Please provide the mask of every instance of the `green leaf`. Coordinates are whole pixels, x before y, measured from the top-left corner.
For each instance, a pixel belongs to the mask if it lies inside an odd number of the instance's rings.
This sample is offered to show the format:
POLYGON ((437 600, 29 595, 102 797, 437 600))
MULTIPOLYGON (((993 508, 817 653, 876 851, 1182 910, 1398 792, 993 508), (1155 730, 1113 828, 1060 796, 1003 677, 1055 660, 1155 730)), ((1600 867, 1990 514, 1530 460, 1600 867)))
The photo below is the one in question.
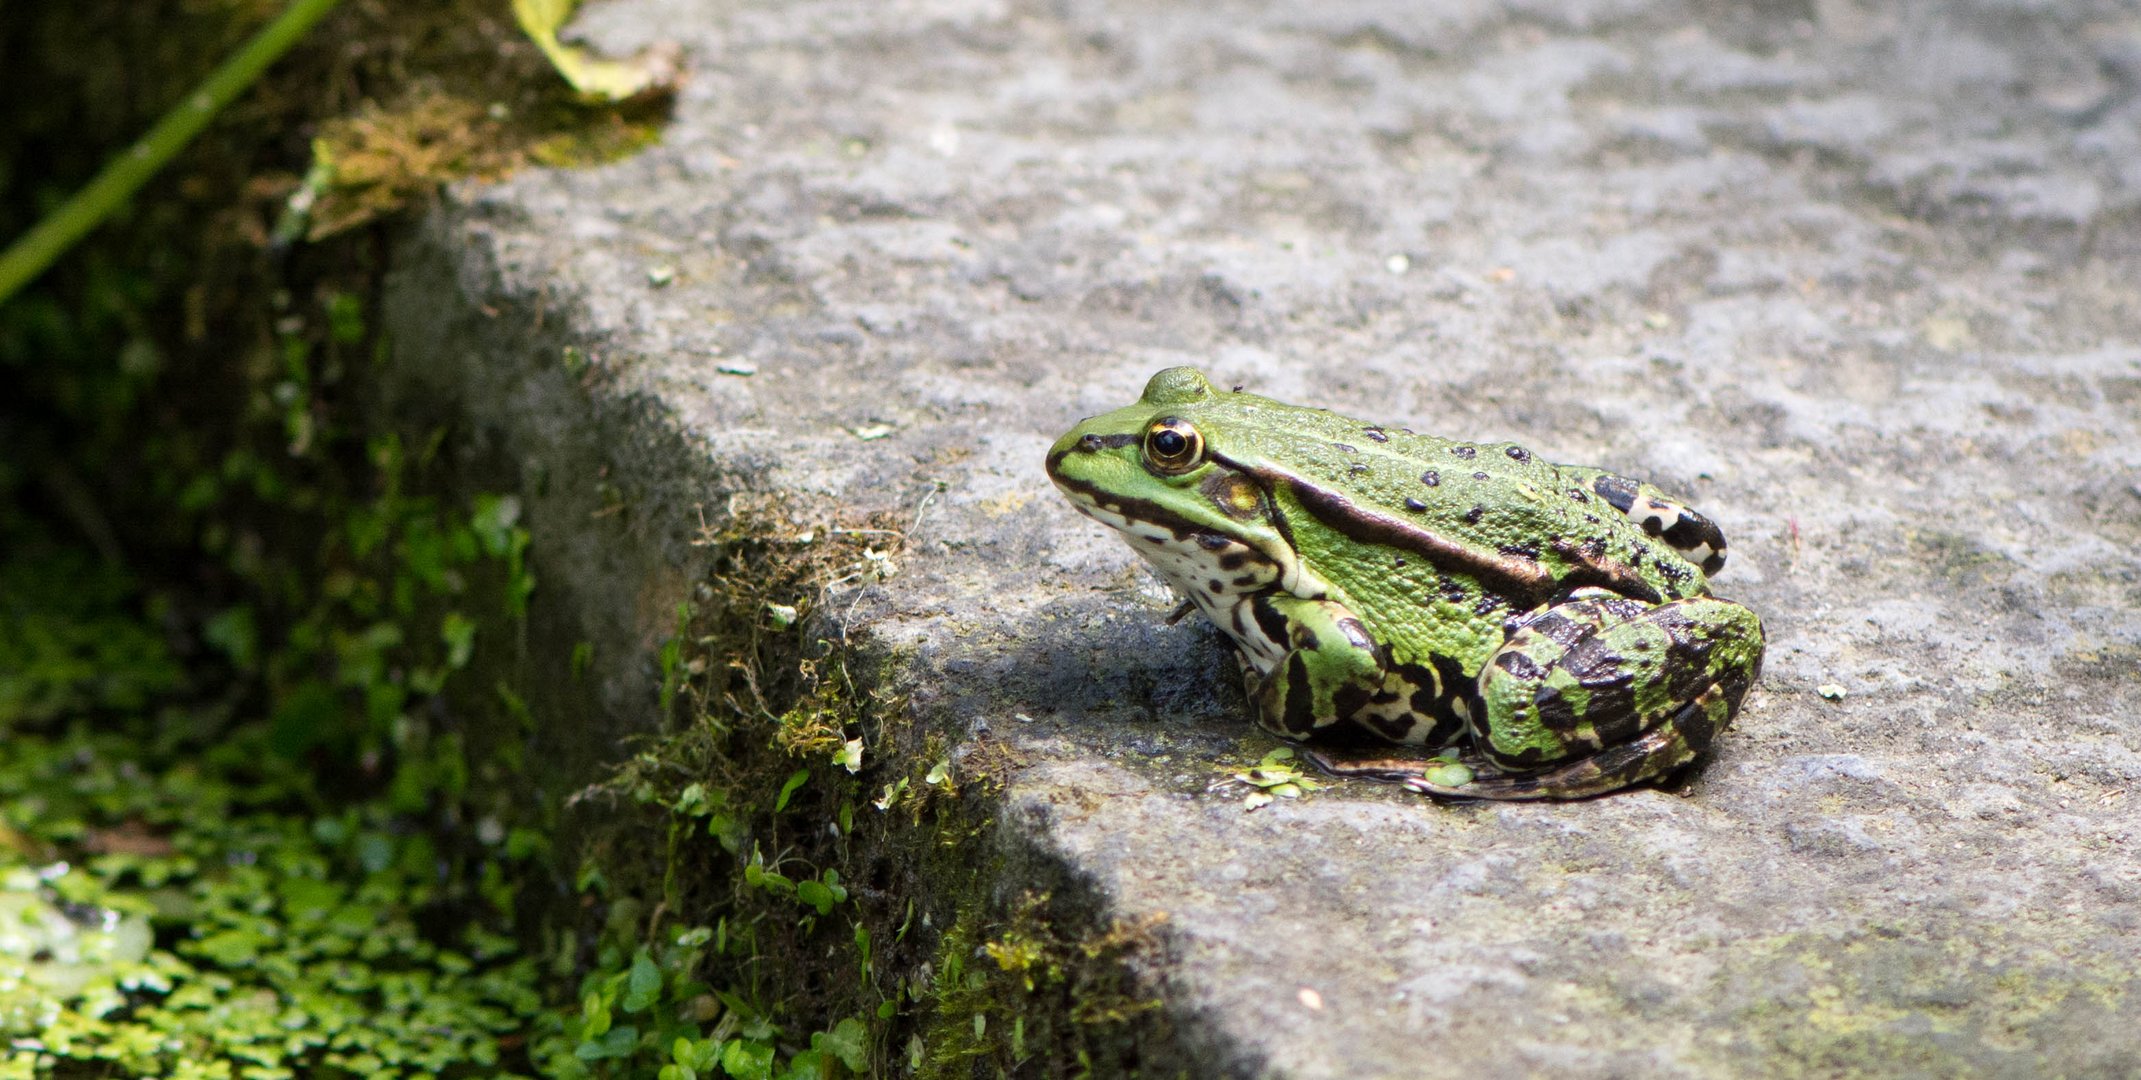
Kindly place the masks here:
POLYGON ((764 869, 762 864, 755 860, 745 866, 745 881, 747 885, 793 894, 796 890, 796 884, 784 875, 764 869))
POLYGON ((457 670, 466 666, 472 655, 477 623, 458 612, 450 611, 443 618, 441 628, 441 638, 448 648, 447 665, 457 670))
POLYGON ((202 627, 203 639, 225 654, 236 667, 246 670, 253 669, 258 653, 258 635, 252 608, 240 605, 225 610, 210 618, 202 627))
POLYGON ((471 515, 470 525, 488 553, 495 558, 506 556, 513 545, 515 528, 521 516, 521 502, 513 495, 481 494, 476 497, 471 515))
POLYGON ((673 808, 675 812, 691 816, 702 816, 710 811, 712 804, 709 799, 707 790, 704 784, 696 782, 686 786, 678 795, 673 808))
POLYGON ((598 1039, 582 1042, 575 1050, 575 1056, 586 1061, 627 1057, 632 1053, 638 1041, 639 1032, 636 1026, 628 1025, 612 1029, 598 1039))
POLYGON ((723 1045, 718 1039, 691 1040, 680 1036, 672 1046, 672 1056, 678 1064, 694 1071, 704 1073, 718 1065, 723 1045))
POLYGON ((868 1043, 869 1031, 867 1025, 857 1018, 850 1017, 842 1020, 831 1031, 813 1037, 813 1045, 831 1053, 852 1071, 860 1074, 864 1072, 868 1063, 868 1043))
POLYGON ((791 1059, 786 1068, 780 1075, 779 1080, 824 1080, 825 1076, 824 1055, 820 1050, 813 1049, 799 1052, 791 1059))
POLYGON ((721 1061, 722 1067, 733 1080, 771 1080, 771 1072, 775 1051, 772 1044, 741 1039, 733 1039, 724 1046, 721 1061))
POLYGON ((799 769, 788 778, 778 794, 774 808, 775 812, 779 812, 785 809, 792 795, 808 781, 810 775, 808 769, 799 769))
POLYGON ((744 821, 731 814, 715 813, 708 816, 707 833, 716 838, 723 848, 733 855, 739 853, 743 843, 748 837, 748 826, 744 821))
POLYGON ((504 852, 509 859, 519 860, 526 859, 547 849, 549 844, 547 835, 538 830, 524 827, 517 827, 508 831, 504 846, 504 852))
POLYGON ((378 874, 394 862, 395 849, 391 837, 379 832, 368 832, 359 837, 357 844, 357 855, 360 863, 368 874, 378 874))
POLYGON ((594 57, 581 48, 562 44, 557 36, 575 8, 577 0, 514 0, 513 11, 524 32, 545 53, 559 73, 583 96, 608 101, 622 101, 667 84, 669 77, 655 62, 644 57, 629 61, 616 61, 594 57))
POLYGON ((292 876, 280 879, 276 886, 285 914, 294 919, 325 914, 341 902, 342 890, 337 884, 310 878, 292 876))
POLYGON ((316 680, 308 680, 299 684, 277 703, 273 716, 271 741, 274 749, 281 757, 294 758, 328 738, 340 725, 341 699, 331 686, 316 680))
POLYGON ((330 337, 339 344, 350 345, 361 343, 365 330, 362 302, 358 296, 349 293, 335 292, 327 298, 326 308, 330 337))
POLYGON ((820 915, 829 915, 836 902, 832 890, 818 881, 806 879, 796 883, 797 898, 802 902, 815 908, 820 915))
POLYGON ((249 963, 256 959, 267 942, 258 931, 232 928, 206 937, 194 944, 192 951, 224 967, 238 967, 249 963))
POLYGON ((640 1013, 658 1001, 662 983, 662 973, 645 950, 640 950, 636 956, 628 974, 625 995, 620 1006, 628 1013, 640 1013))

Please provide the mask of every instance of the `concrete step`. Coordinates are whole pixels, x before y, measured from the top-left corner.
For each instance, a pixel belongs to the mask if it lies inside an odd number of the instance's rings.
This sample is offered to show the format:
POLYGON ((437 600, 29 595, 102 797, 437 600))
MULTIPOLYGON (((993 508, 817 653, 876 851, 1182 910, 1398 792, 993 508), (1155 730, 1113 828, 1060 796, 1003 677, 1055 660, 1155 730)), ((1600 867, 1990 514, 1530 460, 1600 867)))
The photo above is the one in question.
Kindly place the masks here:
POLYGON ((545 737, 598 756, 654 722, 651 659, 707 568, 697 528, 772 492, 826 521, 893 523, 897 575, 833 585, 805 629, 900 705, 862 780, 880 784, 938 754, 990 779, 974 793, 1000 907, 1033 882, 1080 893, 1093 925, 1150 933, 1122 962, 1166 1008, 1138 1053, 1148 1071, 1302 1077, 2112 1076, 2141 1071, 2141 856, 2135 838, 2141 769, 2141 359, 2133 285, 2141 255, 2141 32, 2119 5, 1344 0, 1317 4, 813 0, 609 0, 583 19, 605 49, 680 42, 689 74, 663 144, 618 165, 457 187, 400 248, 390 305, 397 395, 448 407, 518 471, 545 593, 597 647, 605 719, 545 737), (1077 419, 1131 402, 1153 370, 1183 362, 1270 396, 1650 477, 1718 520, 1733 544, 1718 590, 1762 614, 1770 635, 1766 675, 1709 766, 1677 786, 1560 805, 1443 805, 1352 782, 1252 811, 1217 782, 1276 744, 1252 731, 1225 643, 1199 620, 1162 624, 1173 600, 1118 539, 1069 510, 1041 474, 1043 450, 1077 419))

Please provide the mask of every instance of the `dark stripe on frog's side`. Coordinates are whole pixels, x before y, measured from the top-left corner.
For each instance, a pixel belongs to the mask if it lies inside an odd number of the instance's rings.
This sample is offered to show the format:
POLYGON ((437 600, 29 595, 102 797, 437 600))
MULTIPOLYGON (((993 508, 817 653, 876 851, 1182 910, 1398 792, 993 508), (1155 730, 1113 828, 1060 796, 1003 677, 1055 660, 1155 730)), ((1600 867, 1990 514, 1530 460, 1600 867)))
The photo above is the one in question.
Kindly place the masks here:
MULTIPOLYGON (((1213 452, 1211 459, 1220 465, 1255 479, 1269 491, 1280 483, 1286 484, 1303 506, 1324 523, 1349 538, 1417 553, 1439 568, 1461 570, 1492 588, 1527 597, 1545 593, 1553 584, 1551 576, 1536 563, 1507 557, 1482 556, 1409 523, 1359 508, 1343 496, 1285 470, 1268 466, 1252 467, 1213 452)), ((1273 519, 1283 521, 1283 515, 1275 510, 1273 519)))
MULTIPOLYGON (((1270 466, 1252 467, 1214 453, 1211 460, 1261 483, 1268 491, 1282 482, 1314 517, 1350 539, 1418 553, 1439 569, 1460 571, 1478 580, 1489 589, 1518 599, 1525 604, 1537 603, 1559 586, 1598 584, 1621 594, 1655 602, 1663 598, 1632 569, 1581 549, 1568 540, 1554 542, 1553 550, 1574 565, 1559 581, 1537 561, 1512 554, 1484 555, 1405 521, 1359 507, 1344 496, 1287 471, 1270 466)), ((1273 519, 1284 523, 1274 504, 1273 519)))

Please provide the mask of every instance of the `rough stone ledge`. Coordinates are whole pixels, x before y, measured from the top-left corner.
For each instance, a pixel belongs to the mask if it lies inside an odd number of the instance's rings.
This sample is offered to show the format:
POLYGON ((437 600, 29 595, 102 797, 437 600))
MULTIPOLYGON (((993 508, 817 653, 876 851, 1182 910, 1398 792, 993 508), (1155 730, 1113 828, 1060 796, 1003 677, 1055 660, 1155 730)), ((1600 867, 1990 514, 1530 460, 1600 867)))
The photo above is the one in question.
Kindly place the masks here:
POLYGON ((521 470, 543 581, 605 658, 607 720, 548 731, 563 756, 602 754, 620 729, 647 723, 646 659, 694 577, 694 509, 736 491, 788 491, 912 520, 902 575, 837 605, 851 646, 896 659, 916 723, 1024 762, 1000 797, 998 846, 1085 884, 1108 916, 1165 916, 1165 990, 1188 1052, 1227 1072, 1298 1076, 2130 1075, 2141 1071, 2141 791, 2141 273, 2141 22, 2120 4, 1402 0, 1310 4, 613 0, 589 12, 590 33, 616 50, 667 37, 687 46, 692 75, 665 145, 617 167, 459 188, 401 252, 390 307, 399 394, 461 411, 521 470), (1351 785, 1249 813, 1207 783, 1258 754, 1221 643, 1207 627, 1159 625, 1169 601, 1121 544, 1060 506, 1037 467, 1048 440, 1077 418, 1130 401, 1152 369, 1181 361, 1274 395, 1644 474, 1694 497, 1734 541, 1722 590, 1763 613, 1772 636, 1766 679, 1714 762, 1682 787, 1559 806, 1440 806, 1351 785))

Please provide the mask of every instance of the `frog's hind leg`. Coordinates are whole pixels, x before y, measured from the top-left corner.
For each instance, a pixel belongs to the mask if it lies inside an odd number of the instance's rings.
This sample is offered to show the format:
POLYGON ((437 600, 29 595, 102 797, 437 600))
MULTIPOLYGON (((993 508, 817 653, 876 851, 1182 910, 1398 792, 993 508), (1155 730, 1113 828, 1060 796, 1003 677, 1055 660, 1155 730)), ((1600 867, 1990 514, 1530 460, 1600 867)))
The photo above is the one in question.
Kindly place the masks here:
POLYGON ((1439 797, 1507 801, 1583 798, 1603 794, 1664 775, 1696 759, 1728 722, 1750 679, 1741 675, 1713 684, 1666 721, 1641 734, 1636 739, 1537 773, 1486 776, 1459 786, 1441 786, 1419 775, 1402 778, 1406 788, 1439 797))
POLYGON ((1440 796, 1500 799, 1581 798, 1652 779, 1682 767, 1700 755, 1729 724, 1759 670, 1762 647, 1760 621, 1741 605, 1704 596, 1655 605, 1622 597, 1576 599, 1544 610, 1518 628, 1482 669, 1468 718, 1474 748, 1505 775, 1448 788, 1417 781, 1410 786, 1440 796))

